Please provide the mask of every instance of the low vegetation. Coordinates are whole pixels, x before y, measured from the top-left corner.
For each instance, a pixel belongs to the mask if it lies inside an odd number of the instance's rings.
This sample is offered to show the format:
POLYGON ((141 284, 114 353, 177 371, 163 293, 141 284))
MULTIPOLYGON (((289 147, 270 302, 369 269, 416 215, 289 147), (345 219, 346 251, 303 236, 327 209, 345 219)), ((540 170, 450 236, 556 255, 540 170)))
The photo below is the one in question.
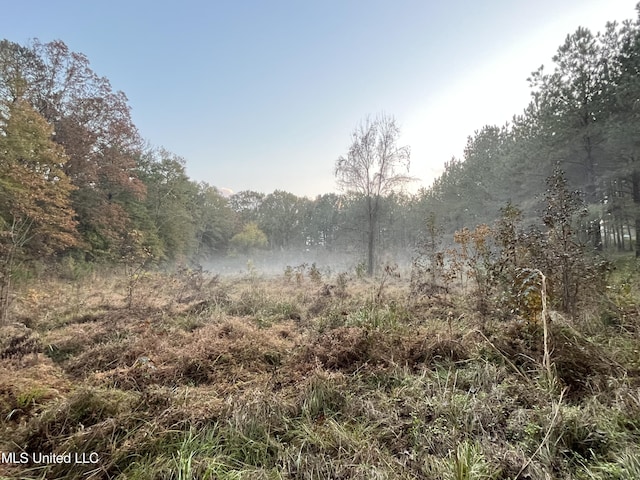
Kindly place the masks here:
POLYGON ((551 311, 546 349, 541 321, 515 313, 508 319, 478 310, 473 281, 436 294, 412 292, 410 276, 389 268, 383 278, 358 278, 355 271, 328 275, 316 266, 291 267, 276 277, 263 277, 253 269, 247 275, 221 278, 199 270, 184 269, 173 273, 143 273, 132 291, 128 276, 93 273, 74 282, 51 279, 22 290, 13 305, 13 323, 0 330, 0 452, 76 454, 98 462, 0 464, 0 476, 14 478, 257 479, 377 478, 506 479, 525 478, 634 479, 640 477, 640 388, 638 284, 638 265, 621 258, 600 297, 578 317, 551 311), (550 355, 551 377, 544 365, 545 354, 550 355))
POLYGON ((1 479, 553 479, 640 479, 640 180, 637 101, 640 96, 640 18, 620 25, 610 23, 602 35, 580 28, 558 49, 551 72, 540 69, 531 75, 532 103, 503 128, 486 126, 469 138, 463 159, 452 159, 432 185, 410 196, 398 188, 408 181, 409 148, 398 144, 400 131, 391 115, 366 119, 353 133, 347 155, 338 158, 334 172, 343 194, 329 193, 310 200, 279 190, 269 194, 243 190, 227 198, 214 187, 188 178, 184 159, 161 148, 145 147, 131 119, 125 96, 91 70, 88 59, 59 41, 22 45, 0 40, 0 473, 1 479), (264 265, 293 263, 267 276, 264 265), (210 264, 210 272, 184 265, 210 264))

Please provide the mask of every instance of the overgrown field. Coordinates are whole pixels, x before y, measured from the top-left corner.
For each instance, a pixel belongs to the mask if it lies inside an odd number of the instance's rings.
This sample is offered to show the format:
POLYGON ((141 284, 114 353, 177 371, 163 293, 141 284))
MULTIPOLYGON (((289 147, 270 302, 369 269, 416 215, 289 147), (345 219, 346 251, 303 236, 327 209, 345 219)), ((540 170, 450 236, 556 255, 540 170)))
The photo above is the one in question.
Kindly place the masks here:
POLYGON ((548 342, 552 370, 545 369, 542 322, 480 316, 469 292, 410 295, 407 278, 359 279, 350 274, 333 275, 290 269, 278 277, 263 278, 255 272, 239 278, 222 278, 187 270, 172 274, 147 274, 133 278, 93 274, 73 283, 48 279, 19 292, 13 306, 12 323, 0 328, 0 452, 5 453, 0 468, 2 478, 253 479, 640 479, 640 329, 636 272, 629 268, 630 276, 616 275, 599 304, 571 319, 552 312, 548 342), (69 454, 91 460, 86 463, 36 463, 34 454, 69 454), (27 454, 28 463, 9 463, 7 453, 27 454))

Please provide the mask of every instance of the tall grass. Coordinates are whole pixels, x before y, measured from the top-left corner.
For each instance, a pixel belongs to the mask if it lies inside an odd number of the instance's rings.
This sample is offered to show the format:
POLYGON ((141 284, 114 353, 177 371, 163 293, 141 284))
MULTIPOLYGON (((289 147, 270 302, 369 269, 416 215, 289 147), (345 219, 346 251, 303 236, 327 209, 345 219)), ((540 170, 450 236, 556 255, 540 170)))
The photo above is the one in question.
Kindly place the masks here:
POLYGON ((636 478, 639 472, 640 402, 638 387, 637 332, 628 326, 637 321, 630 304, 612 287, 613 303, 628 317, 620 324, 610 322, 593 333, 557 316, 548 326, 546 343, 541 325, 487 316, 480 323, 467 302, 455 296, 409 299, 409 286, 394 278, 384 285, 343 275, 303 276, 300 281, 259 278, 213 279, 153 274, 140 279, 131 308, 127 304, 125 282, 91 273, 96 279, 79 287, 50 280, 44 289, 26 289, 15 306, 25 324, 0 331, 0 451, 99 452, 99 465, 0 465, 0 475, 8 478, 259 479, 359 478, 363 479, 636 478))

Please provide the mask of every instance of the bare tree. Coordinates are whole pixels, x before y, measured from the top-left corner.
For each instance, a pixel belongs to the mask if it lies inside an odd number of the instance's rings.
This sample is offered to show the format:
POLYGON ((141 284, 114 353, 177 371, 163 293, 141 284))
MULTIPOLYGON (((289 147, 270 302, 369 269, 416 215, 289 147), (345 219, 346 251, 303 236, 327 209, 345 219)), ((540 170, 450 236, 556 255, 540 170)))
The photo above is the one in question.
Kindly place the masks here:
POLYGON ((367 262, 367 274, 372 276, 375 265, 375 245, 380 199, 410 181, 412 177, 402 173, 403 170, 409 171, 410 157, 410 150, 408 146, 398 147, 397 143, 400 131, 393 117, 382 114, 372 119, 368 117, 352 132, 352 142, 346 157, 341 156, 336 162, 335 173, 338 185, 343 191, 355 192, 363 195, 366 203, 368 251, 367 262))

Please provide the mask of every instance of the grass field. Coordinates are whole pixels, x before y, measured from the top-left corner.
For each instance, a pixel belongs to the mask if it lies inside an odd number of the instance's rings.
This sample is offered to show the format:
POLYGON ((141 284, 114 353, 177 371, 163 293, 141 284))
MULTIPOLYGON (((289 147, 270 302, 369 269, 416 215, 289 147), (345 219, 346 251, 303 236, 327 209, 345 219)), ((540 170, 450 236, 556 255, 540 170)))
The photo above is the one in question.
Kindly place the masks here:
POLYGON ((254 271, 244 276, 222 278, 185 270, 174 274, 149 273, 135 278, 93 274, 74 282, 47 279, 17 292, 11 324, 0 329, 0 478, 211 479, 640 479, 640 322, 635 286, 620 277, 611 287, 601 306, 571 319, 553 313, 549 334, 552 375, 543 366, 544 347, 541 325, 519 319, 499 320, 475 313, 468 293, 412 298, 406 279, 368 280, 351 275, 287 274, 264 278, 254 271))

